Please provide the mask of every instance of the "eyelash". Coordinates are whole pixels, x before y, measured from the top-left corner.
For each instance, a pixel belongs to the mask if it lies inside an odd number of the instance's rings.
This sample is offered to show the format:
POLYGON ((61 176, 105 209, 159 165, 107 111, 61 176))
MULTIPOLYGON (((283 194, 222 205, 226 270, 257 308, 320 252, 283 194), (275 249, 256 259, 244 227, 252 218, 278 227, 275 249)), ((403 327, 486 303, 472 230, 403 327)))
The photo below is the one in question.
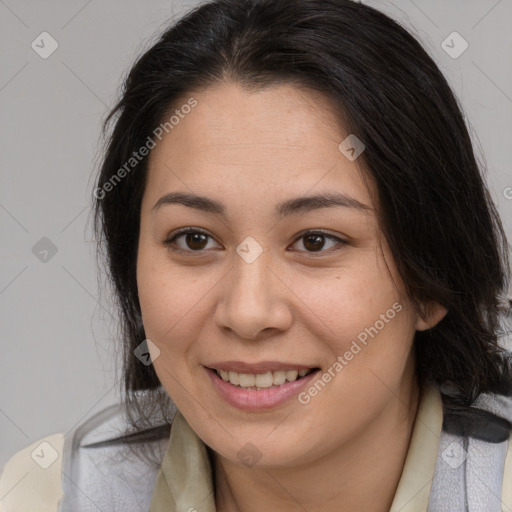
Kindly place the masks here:
MULTIPOLYGON (((206 232, 199 228, 186 227, 188 228, 182 228, 171 234, 168 238, 163 241, 163 245, 175 252, 191 254, 190 253, 199 255, 205 252, 204 248, 200 250, 183 249, 174 247, 173 244, 178 238, 184 235, 192 233, 196 234, 199 233, 213 239, 213 237, 206 232)), ((339 245, 344 246, 348 244, 347 241, 335 236, 320 230, 306 230, 299 233, 292 244, 293 245, 302 238, 313 235, 320 235, 328 239, 338 242, 339 245)), ((301 252, 305 252, 314 257, 322 256, 324 254, 333 252, 332 248, 328 250, 312 251, 298 251, 301 252)))

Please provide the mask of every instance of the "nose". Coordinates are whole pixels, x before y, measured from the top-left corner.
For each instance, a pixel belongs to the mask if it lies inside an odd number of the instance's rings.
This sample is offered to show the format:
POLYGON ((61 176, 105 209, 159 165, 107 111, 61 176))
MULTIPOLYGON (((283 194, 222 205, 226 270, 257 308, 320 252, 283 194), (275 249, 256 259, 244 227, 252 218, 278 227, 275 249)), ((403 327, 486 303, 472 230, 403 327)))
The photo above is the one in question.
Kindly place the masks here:
POLYGON ((219 290, 220 296, 219 302, 215 311, 215 323, 221 330, 235 333, 237 337, 247 340, 260 340, 287 330, 290 326, 293 320, 290 301, 293 294, 277 271, 269 267, 265 252, 254 261, 249 263, 236 255, 233 269, 226 276, 219 290))

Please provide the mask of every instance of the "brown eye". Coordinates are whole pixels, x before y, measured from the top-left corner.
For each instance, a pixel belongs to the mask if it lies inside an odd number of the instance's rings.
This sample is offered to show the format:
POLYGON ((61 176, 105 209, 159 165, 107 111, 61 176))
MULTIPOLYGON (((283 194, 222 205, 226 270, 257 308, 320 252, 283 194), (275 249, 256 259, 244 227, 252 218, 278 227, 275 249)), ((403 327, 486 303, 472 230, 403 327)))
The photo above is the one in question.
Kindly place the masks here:
POLYGON ((201 233, 187 233, 185 236, 185 242, 188 248, 194 250, 198 250, 202 249, 206 246, 207 242, 207 236, 201 233))
POLYGON ((317 251, 322 249, 325 242, 325 236, 316 234, 314 235, 309 235, 304 237, 304 246, 307 250, 312 251, 317 251))
POLYGON ((163 245, 175 251, 182 252, 206 252, 205 249, 211 249, 207 245, 211 242, 215 243, 213 238, 209 235, 197 229, 191 228, 184 228, 170 235, 167 239, 163 241, 163 245))
POLYGON ((308 231, 300 234, 293 245, 295 246, 301 242, 302 247, 296 247, 299 252, 316 253, 320 255, 328 254, 335 251, 337 245, 339 249, 348 244, 348 242, 340 238, 321 231, 308 231))

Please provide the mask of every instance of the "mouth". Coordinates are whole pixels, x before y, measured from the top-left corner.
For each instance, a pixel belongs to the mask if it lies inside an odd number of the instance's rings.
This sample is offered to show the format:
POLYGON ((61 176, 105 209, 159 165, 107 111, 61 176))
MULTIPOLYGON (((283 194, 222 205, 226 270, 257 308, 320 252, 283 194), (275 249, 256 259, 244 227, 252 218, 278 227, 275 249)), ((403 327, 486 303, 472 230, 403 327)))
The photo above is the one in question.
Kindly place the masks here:
POLYGON ((302 365, 284 365, 277 363, 254 365, 248 365, 240 363, 225 363, 209 367, 205 367, 215 389, 223 400, 236 408, 248 411, 253 411, 273 408, 286 402, 297 394, 310 383, 321 369, 317 367, 306 367, 302 365))
POLYGON ((228 371, 220 369, 214 369, 217 374, 223 381, 228 382, 232 385, 241 388, 252 390, 272 389, 288 382, 295 382, 315 371, 314 367, 309 369, 295 370, 286 370, 268 371, 264 373, 241 373, 233 371, 228 371))

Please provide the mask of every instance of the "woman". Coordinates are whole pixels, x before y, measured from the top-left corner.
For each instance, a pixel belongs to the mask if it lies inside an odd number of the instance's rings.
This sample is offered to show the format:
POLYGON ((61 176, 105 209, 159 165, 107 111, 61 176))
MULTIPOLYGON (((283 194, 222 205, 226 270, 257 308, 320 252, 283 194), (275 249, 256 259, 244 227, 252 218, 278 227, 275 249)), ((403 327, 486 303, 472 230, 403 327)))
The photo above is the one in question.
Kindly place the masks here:
MULTIPOLYGON (((246 511, 272 510, 373 511, 509 510, 512 505, 512 374, 510 354, 500 347, 509 272, 507 245, 503 229, 480 173, 458 103, 436 65, 409 32, 375 9, 347 0, 216 0, 197 8, 173 26, 135 64, 126 81, 122 97, 107 120, 114 123, 95 189, 96 229, 119 305, 123 327, 125 404, 119 409, 105 411, 65 439, 53 439, 64 465, 55 467, 51 486, 63 485, 59 510, 246 511)), ((34 484, 48 487, 50 477, 41 475, 34 484)))

